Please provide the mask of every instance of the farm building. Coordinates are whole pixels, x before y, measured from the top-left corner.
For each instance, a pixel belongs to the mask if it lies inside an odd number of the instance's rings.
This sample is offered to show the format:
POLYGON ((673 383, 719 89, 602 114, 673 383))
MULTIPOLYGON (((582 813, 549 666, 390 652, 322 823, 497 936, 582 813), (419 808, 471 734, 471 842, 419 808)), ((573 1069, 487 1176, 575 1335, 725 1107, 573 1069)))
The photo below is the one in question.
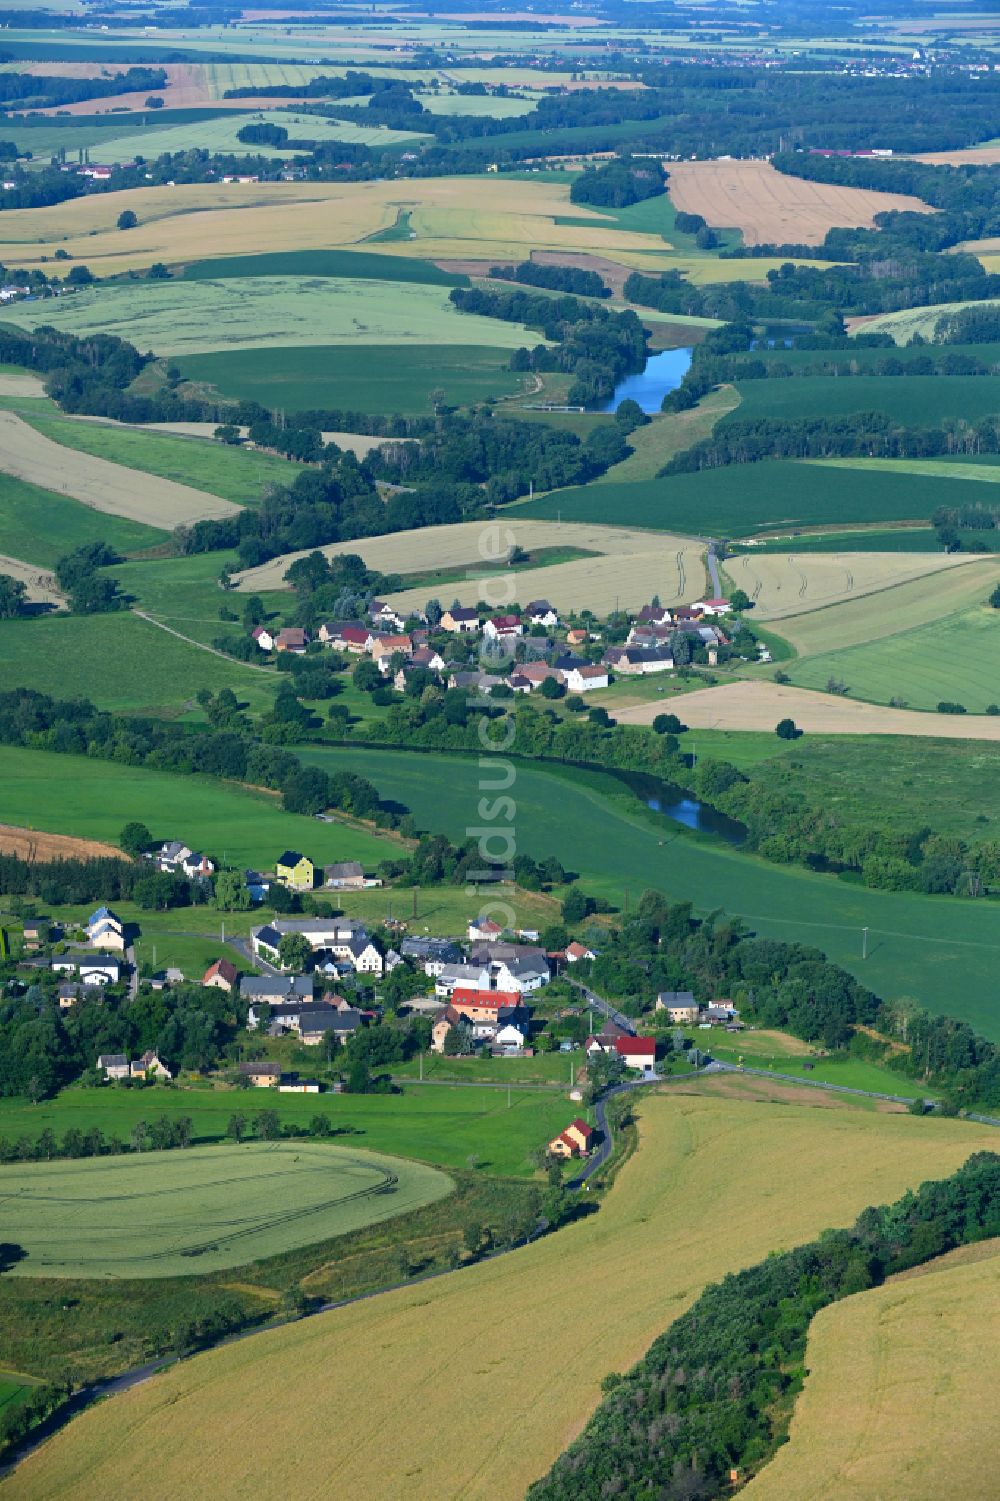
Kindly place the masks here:
POLYGON ((254 1087, 275 1087, 279 1084, 282 1070, 279 1063, 265 1060, 241 1063, 238 1071, 241 1078, 249 1080, 250 1085, 254 1087))
POLYGON ((220 958, 208 967, 202 979, 201 985, 231 992, 238 981, 238 973, 234 965, 224 958, 220 958))
POLYGON ((275 867, 275 877, 280 883, 293 890, 312 890, 315 882, 315 869, 312 861, 300 852, 287 850, 277 859, 275 867))

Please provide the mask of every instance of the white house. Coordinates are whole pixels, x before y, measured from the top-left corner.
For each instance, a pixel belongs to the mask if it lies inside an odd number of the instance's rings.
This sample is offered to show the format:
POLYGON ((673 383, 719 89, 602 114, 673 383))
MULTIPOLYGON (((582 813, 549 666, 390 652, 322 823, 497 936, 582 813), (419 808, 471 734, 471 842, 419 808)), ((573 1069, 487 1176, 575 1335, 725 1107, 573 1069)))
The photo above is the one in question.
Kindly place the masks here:
POLYGON ((258 625, 252 632, 252 638, 260 650, 267 652, 273 651, 275 642, 275 635, 266 626, 258 625))
POLYGON ((606 688, 609 684, 609 676, 606 667, 594 665, 587 665, 571 668, 565 675, 566 689, 571 693, 579 694, 602 688, 606 688))
POLYGON ((89 941, 94 948, 111 949, 123 952, 125 948, 124 926, 112 909, 102 906, 94 912, 88 921, 86 930, 89 941))
POLYGON ((69 952, 52 958, 51 965, 54 972, 76 974, 84 986, 100 986, 117 983, 122 977, 122 963, 115 955, 108 953, 69 952))
POLYGON ((506 1022, 501 1026, 497 1028, 493 1041, 495 1047, 513 1053, 518 1053, 523 1050, 526 1040, 524 1032, 514 1022, 506 1022))
POLYGON ((559 624, 559 618, 557 612, 547 600, 537 600, 529 602, 525 609, 525 613, 531 625, 552 628, 559 624))
POLYGON ((488 942, 501 938, 504 929, 491 919, 481 916, 470 920, 468 927, 468 937, 470 941, 484 941, 488 942))
POLYGON ((486 639, 502 642, 510 642, 524 634, 524 628, 521 620, 517 615, 507 614, 488 618, 483 624, 483 634, 486 639))
POLYGON ((104 1074, 106 1080, 118 1080, 128 1078, 130 1074, 130 1065, 127 1056, 123 1054, 104 1054, 98 1056, 96 1065, 104 1074))

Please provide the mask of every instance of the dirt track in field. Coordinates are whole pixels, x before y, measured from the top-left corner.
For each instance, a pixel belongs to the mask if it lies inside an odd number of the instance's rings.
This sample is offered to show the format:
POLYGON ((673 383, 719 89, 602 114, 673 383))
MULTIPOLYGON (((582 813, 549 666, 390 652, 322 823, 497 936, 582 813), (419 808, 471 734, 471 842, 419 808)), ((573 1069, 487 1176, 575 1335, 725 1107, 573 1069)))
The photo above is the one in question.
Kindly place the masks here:
POLYGON ((13 825, 0 824, 0 853, 16 855, 23 860, 31 862, 61 859, 89 859, 107 857, 124 859, 121 850, 111 845, 92 840, 40 832, 13 825))
POLYGON ((29 603, 59 607, 65 603, 65 599, 58 587, 54 574, 35 565, 6 555, 0 555, 0 574, 5 574, 21 581, 27 586, 27 599, 29 603))
MULTIPOLYGON (((787 717, 808 734, 896 735, 1000 742, 1000 717, 967 715, 955 716, 896 709, 770 682, 748 680, 696 691, 675 699, 671 706, 687 726, 733 731, 773 731, 779 720, 787 717)), ((615 716, 622 723, 648 725, 663 710, 663 702, 652 702, 616 711, 615 716)))
POLYGON ((812 182, 779 173, 767 161, 730 161, 668 162, 670 198, 676 209, 702 215, 711 227, 742 229, 746 245, 777 243, 821 244, 827 231, 836 227, 872 227, 875 214, 892 210, 933 211, 919 199, 905 195, 812 182))
POLYGON ((218 519, 237 514, 241 507, 219 497, 161 477, 139 471, 63 446, 39 433, 14 413, 0 410, 0 468, 8 474, 79 501, 93 509, 168 530, 203 519, 218 519))

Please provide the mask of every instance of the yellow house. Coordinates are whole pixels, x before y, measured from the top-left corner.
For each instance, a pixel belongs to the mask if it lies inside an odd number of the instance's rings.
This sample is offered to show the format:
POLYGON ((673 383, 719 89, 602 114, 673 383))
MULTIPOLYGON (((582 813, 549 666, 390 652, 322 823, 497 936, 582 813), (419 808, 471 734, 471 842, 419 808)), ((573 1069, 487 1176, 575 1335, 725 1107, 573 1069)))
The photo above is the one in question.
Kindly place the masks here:
POLYGON ((301 853, 293 851, 285 851, 276 862, 275 871, 276 880, 292 890, 313 890, 315 874, 313 862, 301 853))

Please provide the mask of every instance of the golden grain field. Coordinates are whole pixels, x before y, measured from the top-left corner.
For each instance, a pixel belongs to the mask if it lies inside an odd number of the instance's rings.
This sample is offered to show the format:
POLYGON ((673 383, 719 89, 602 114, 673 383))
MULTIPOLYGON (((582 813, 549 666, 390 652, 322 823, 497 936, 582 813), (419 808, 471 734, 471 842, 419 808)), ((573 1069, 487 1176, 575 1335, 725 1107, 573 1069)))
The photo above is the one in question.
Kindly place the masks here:
POLYGON ((992 1241, 955 1252, 871 1291, 823 1309, 810 1328, 806 1360, 809 1376, 795 1409, 789 1442, 741 1495, 755 1501, 995 1501, 997 1427, 992 1396, 1000 1379, 1000 1242, 992 1241))
MULTIPOLYGON (((1000 559, 995 557, 967 556, 963 567, 939 569, 864 595, 851 594, 839 602, 781 618, 780 633, 802 657, 842 647, 862 644, 923 625, 982 602, 1000 579, 1000 559)), ((738 571, 733 573, 736 583, 740 582, 738 571)), ((877 557, 888 560, 887 553, 877 557)))
POLYGON ((70 497, 96 510, 168 530, 202 519, 216 519, 236 514, 241 508, 227 500, 168 479, 134 471, 124 466, 65 447, 35 430, 13 412, 0 410, 0 471, 59 494, 70 497))
POLYGON ((858 553, 749 553, 727 559, 725 570, 736 586, 744 590, 754 603, 754 618, 770 622, 863 597, 915 580, 973 565, 977 560, 960 554, 888 553, 858 553))
POLYGON ((631 1365, 712 1279, 814 1236, 825 1226, 848 1224, 867 1203, 889 1201, 926 1178, 949 1174, 974 1151, 995 1145, 994 1133, 971 1123, 669 1095, 666 1090, 641 1104, 641 1144, 598 1213, 511 1255, 204 1354, 86 1412, 0 1485, 0 1497, 18 1501, 104 1501, 110 1494, 160 1501, 209 1495, 215 1501, 330 1501, 517 1501, 571 1439, 599 1401, 602 1376, 631 1365))
MULTIPOLYGON (((938 739, 1000 741, 1000 717, 974 714, 951 716, 885 706, 763 680, 742 680, 692 692, 677 701, 677 711, 687 726, 731 731, 773 731, 780 718, 791 717, 804 732, 827 735, 848 734, 929 736, 938 739)), ((663 708, 662 703, 651 702, 614 709, 615 718, 622 723, 648 725, 663 708)))
MULTIPOLYGON (((341 551, 360 554, 368 566, 384 572, 419 572, 448 568, 468 569, 469 579, 434 587, 424 584, 388 596, 394 604, 422 607, 429 596, 438 593, 449 605, 455 597, 468 606, 483 598, 500 608, 516 599, 548 598, 559 610, 589 607, 599 614, 620 607, 641 606, 656 592, 665 603, 696 600, 707 587, 702 544, 687 537, 593 524, 518 519, 515 513, 507 512, 494 523, 466 522, 367 539, 320 549, 329 556, 341 551), (526 549, 576 547, 597 555, 510 573, 499 562, 515 544, 526 549)), ((236 576, 237 587, 249 592, 283 587, 284 573, 300 554, 294 552, 236 576)))
POLYGON ((926 203, 911 196, 809 181, 779 173, 769 162, 752 160, 668 162, 670 199, 678 210, 701 214, 711 227, 742 229, 746 244, 821 244, 828 229, 839 227, 872 227, 875 214, 891 210, 932 212, 926 203))

